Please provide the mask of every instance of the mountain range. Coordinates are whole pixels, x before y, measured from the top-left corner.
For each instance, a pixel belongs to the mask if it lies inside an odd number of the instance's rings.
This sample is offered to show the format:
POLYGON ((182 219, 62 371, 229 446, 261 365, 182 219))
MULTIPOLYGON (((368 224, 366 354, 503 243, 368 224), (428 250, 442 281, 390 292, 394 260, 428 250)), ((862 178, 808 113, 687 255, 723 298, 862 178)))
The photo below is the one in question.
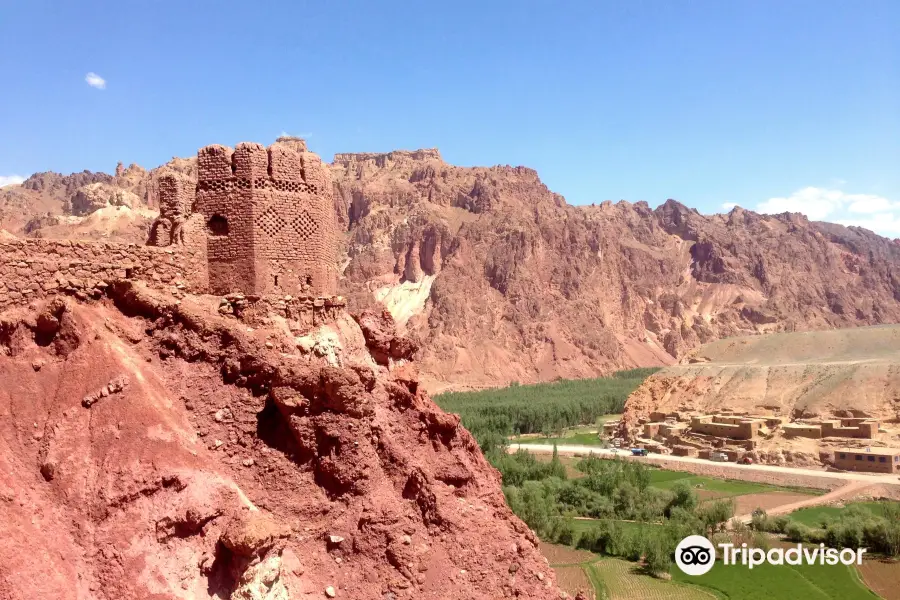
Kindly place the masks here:
MULTIPOLYGON (((812 221, 798 213, 766 215, 736 207, 726 214, 705 215, 670 198, 654 209, 644 201, 571 205, 544 185, 536 171, 522 166, 460 167, 445 163, 437 149, 337 154, 331 164, 336 214, 344 232, 340 258, 341 290, 355 311, 384 303, 406 335, 418 340, 423 384, 431 392, 600 375, 618 369, 675 363, 703 343, 731 336, 768 332, 814 330, 900 322, 900 244, 865 229, 812 221)), ((0 230, 19 237, 105 239, 143 243, 157 210, 157 177, 166 168, 196 177, 195 158, 177 158, 152 170, 119 164, 114 174, 84 172, 65 175, 49 172, 32 174, 23 184, 0 188, 0 230)))

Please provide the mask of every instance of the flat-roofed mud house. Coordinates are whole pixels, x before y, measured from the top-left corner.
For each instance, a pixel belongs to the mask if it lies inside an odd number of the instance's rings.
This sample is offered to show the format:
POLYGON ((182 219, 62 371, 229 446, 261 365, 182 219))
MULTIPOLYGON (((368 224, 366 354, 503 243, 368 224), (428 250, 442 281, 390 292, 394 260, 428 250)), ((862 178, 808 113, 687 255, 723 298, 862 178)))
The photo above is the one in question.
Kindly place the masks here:
POLYGON ((834 464, 837 469, 852 471, 864 471, 878 473, 900 473, 900 449, 892 448, 872 447, 870 448, 838 448, 834 454, 834 464))
POLYGON ((696 433, 739 440, 750 440, 756 437, 760 428, 764 423, 763 419, 734 416, 712 415, 694 416, 691 420, 690 431, 696 433))
POLYGON ((826 437, 840 437, 849 438, 872 439, 876 437, 879 431, 880 424, 878 420, 867 418, 846 418, 844 419, 831 419, 818 422, 794 423, 783 425, 782 430, 786 436, 820 439, 826 437))

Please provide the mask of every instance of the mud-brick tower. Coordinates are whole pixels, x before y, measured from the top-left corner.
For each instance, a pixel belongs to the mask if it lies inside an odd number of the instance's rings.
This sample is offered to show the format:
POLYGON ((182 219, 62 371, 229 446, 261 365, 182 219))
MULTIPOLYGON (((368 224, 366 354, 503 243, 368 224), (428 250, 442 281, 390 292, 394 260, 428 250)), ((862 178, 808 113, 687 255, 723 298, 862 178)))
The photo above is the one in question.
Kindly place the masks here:
POLYGON ((336 245, 337 225, 333 207, 330 175, 316 154, 297 150, 287 143, 276 143, 268 148, 256 143, 240 143, 233 149, 218 145, 207 146, 198 152, 198 179, 194 210, 203 214, 206 226, 210 289, 213 293, 224 294, 234 292, 262 295, 270 294, 328 296, 336 293, 336 245))

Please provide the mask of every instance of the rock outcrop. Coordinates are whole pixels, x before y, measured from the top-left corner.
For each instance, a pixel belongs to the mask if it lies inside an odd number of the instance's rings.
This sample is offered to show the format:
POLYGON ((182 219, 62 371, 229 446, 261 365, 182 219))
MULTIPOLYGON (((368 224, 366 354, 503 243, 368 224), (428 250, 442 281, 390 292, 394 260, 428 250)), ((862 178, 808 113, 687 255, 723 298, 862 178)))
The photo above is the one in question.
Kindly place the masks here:
POLYGON ((117 187, 111 184, 98 182, 86 185, 78 189, 72 197, 69 204, 63 206, 66 212, 75 216, 85 216, 108 206, 125 206, 129 208, 139 208, 142 200, 134 193, 117 187))
POLYGON ((652 413, 712 414, 724 408, 746 414, 780 415, 784 420, 865 417, 895 424, 900 416, 900 326, 881 326, 797 333, 780 333, 718 340, 704 345, 685 356, 681 363, 662 370, 648 378, 626 401, 624 420, 632 427, 652 413))
POLYGON ((53 299, 0 314, 0 502, 0 597, 108 600, 199 598, 274 600, 327 597, 380 600, 406 597, 442 599, 558 598, 553 575, 538 551, 536 538, 505 504, 497 471, 490 467, 457 417, 443 413, 417 384, 404 338, 395 333, 389 315, 358 315, 367 333, 351 319, 339 319, 308 334, 313 337, 336 335, 331 355, 306 349, 273 315, 250 328, 233 315, 221 316, 209 298, 153 291, 134 281, 119 279, 98 300, 53 299))

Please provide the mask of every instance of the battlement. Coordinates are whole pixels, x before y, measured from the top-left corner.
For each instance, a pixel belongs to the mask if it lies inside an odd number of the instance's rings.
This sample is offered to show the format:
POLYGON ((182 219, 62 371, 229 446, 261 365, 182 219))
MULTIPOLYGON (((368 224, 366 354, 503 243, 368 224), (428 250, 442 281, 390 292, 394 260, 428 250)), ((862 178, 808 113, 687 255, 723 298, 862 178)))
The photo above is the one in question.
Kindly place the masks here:
POLYGON ((247 190, 254 188, 293 192, 301 191, 315 194, 324 191, 326 180, 320 157, 312 153, 297 150, 297 145, 292 139, 284 139, 266 148, 261 144, 249 142, 240 143, 233 149, 219 145, 206 146, 198 152, 198 191, 229 191, 233 189, 247 190))
POLYGON ((305 142, 298 138, 283 137, 267 148, 259 143, 243 142, 232 148, 220 145, 210 145, 198 150, 198 180, 195 185, 176 172, 165 173, 159 177, 160 215, 151 227, 148 244, 154 246, 184 245, 206 256, 209 289, 216 294, 242 293, 258 295, 329 296, 335 294, 337 282, 336 256, 337 236, 330 173, 317 155, 306 150, 305 142))

